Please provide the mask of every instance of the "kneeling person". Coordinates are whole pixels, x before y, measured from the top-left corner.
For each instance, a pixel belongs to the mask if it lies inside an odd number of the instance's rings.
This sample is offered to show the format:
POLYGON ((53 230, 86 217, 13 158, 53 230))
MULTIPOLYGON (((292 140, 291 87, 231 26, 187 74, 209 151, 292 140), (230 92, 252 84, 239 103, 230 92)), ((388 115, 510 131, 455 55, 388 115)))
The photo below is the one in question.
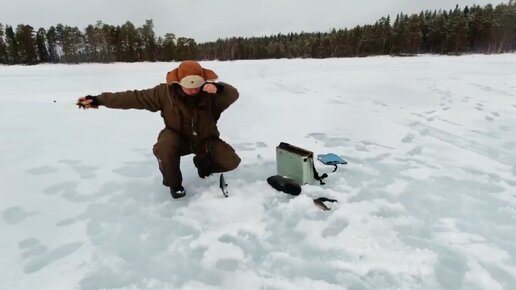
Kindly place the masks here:
POLYGON ((103 93, 97 96, 88 96, 79 98, 77 104, 79 108, 88 109, 100 106, 119 109, 144 109, 154 112, 160 111, 166 127, 159 133, 157 142, 153 148, 153 153, 157 157, 164 185, 170 187, 172 197, 179 198, 185 196, 185 190, 182 185, 182 175, 180 169, 180 157, 186 155, 194 153, 194 163, 198 171, 198 175, 203 178, 214 173, 230 171, 238 167, 240 159, 231 146, 219 138, 220 134, 217 127, 217 122, 222 112, 238 99, 239 93, 234 87, 226 83, 215 81, 218 77, 214 71, 203 68, 197 61, 183 61, 178 67, 167 73, 166 84, 162 84, 150 89, 111 93, 103 93))

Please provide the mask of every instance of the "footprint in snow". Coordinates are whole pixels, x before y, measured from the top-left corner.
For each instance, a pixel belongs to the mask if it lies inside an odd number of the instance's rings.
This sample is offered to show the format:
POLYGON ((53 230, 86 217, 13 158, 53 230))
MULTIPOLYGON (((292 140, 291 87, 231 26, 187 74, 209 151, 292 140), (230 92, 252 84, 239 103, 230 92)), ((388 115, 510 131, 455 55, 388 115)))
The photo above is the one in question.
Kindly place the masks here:
POLYGON ((499 126, 500 131, 502 131, 506 132, 510 131, 511 128, 509 126, 501 125, 503 126, 499 126))
POLYGON ((435 274, 438 281, 447 289, 458 289, 462 288, 463 284, 463 278, 468 270, 468 266, 465 263, 463 258, 459 254, 447 249, 445 249, 438 254, 437 261, 435 268, 435 274))
POLYGON ((325 133, 315 132, 309 134, 304 138, 313 138, 317 140, 322 142, 326 147, 336 147, 346 145, 352 139, 345 137, 336 137, 330 136, 325 133))
POLYGON ((68 160, 62 160, 58 162, 66 165, 78 174, 81 179, 85 179, 94 178, 96 175, 93 173, 100 168, 92 166, 84 165, 83 165, 81 160, 72 160, 66 159, 68 160))
POLYGON ((76 165, 70 167, 77 173, 78 173, 81 179, 88 179, 96 177, 95 173, 93 172, 99 169, 98 167, 83 165, 76 165))
POLYGON ((253 151, 257 149, 258 148, 263 148, 267 147, 267 144, 263 142, 259 141, 257 142, 247 142, 234 144, 235 149, 238 151, 253 151))
POLYGON ((421 155, 422 151, 423 151, 423 147, 422 146, 418 146, 414 148, 407 152, 408 155, 413 156, 417 155, 421 155))
POLYGON ((339 104, 347 104, 349 103, 345 102, 343 97, 341 96, 337 96, 336 98, 331 100, 332 103, 339 104))
POLYGON ((322 232, 322 237, 326 238, 330 237, 334 237, 341 233, 343 231, 348 227, 349 223, 346 219, 341 219, 330 223, 322 232))
POLYGON ((77 165, 81 163, 83 161, 79 160, 65 159, 64 160, 60 160, 59 163, 62 163, 68 165, 77 165))
POLYGON ((74 191, 78 185, 78 182, 72 181, 68 182, 63 182, 44 189, 43 192, 46 194, 53 195, 62 192, 64 193, 74 191))
POLYGON ((222 258, 216 262, 215 267, 216 268, 220 270, 225 271, 232 272, 238 269, 240 262, 238 259, 226 259, 222 258))
POLYGON ((32 216, 38 213, 36 212, 29 212, 22 209, 24 208, 18 207, 13 207, 3 210, 2 212, 2 218, 8 223, 14 225, 24 221, 25 220, 31 216, 32 216))
POLYGON ((218 238, 219 242, 231 244, 237 247, 241 248, 246 256, 251 256, 255 260, 263 258, 263 253, 265 250, 263 246, 263 242, 254 233, 250 233, 243 230, 238 230, 236 234, 224 234, 218 238))
POLYGON ((82 194, 78 192, 77 188, 79 183, 75 181, 70 181, 66 182, 62 182, 44 189, 43 193, 50 195, 55 195, 59 194, 63 198, 71 202, 80 202, 91 201, 106 194, 108 191, 94 193, 90 191, 86 191, 86 194, 82 194))
POLYGON ((50 264, 61 259, 66 257, 78 250, 82 246, 83 242, 79 242, 69 243, 62 245, 53 249, 50 249, 46 246, 40 243, 40 241, 34 238, 30 238, 19 242, 18 246, 22 253, 22 257, 25 262, 24 271, 27 275, 38 271, 44 268, 50 264))
POLYGON ((379 106, 388 107, 388 105, 383 102, 379 100, 374 100, 373 102, 374 104, 379 106))
POLYGON ((410 133, 406 135, 401 141, 404 143, 410 143, 415 139, 415 135, 411 133, 410 133))
POLYGON ((27 170, 27 172, 33 175, 44 175, 56 172, 58 171, 58 169, 50 166, 42 166, 38 167, 27 170))
POLYGON ((125 162, 125 165, 119 168, 113 170, 113 172, 123 176, 132 178, 135 177, 151 177, 157 161, 151 160, 147 160, 145 161, 141 161, 125 162))

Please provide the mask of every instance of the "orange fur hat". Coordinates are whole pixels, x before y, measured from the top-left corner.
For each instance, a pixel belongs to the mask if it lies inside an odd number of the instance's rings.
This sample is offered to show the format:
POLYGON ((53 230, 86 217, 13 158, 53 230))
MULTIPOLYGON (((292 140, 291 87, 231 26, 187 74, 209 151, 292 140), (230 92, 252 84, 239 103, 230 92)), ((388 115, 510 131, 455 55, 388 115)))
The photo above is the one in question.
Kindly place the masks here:
POLYGON ((167 73, 166 80, 168 85, 175 83, 177 83, 186 88, 198 88, 202 86, 206 81, 215 81, 219 76, 213 71, 208 69, 202 68, 200 64, 196 61, 188 60, 182 62, 177 68, 167 73))

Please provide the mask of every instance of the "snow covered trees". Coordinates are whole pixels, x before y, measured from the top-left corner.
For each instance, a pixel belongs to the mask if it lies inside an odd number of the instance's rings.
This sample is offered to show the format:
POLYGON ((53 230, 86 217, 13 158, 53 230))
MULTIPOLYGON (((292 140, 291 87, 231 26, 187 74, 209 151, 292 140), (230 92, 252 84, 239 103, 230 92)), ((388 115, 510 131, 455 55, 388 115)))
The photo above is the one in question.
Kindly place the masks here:
POLYGON ((391 16, 383 17, 374 23, 347 29, 333 29, 329 32, 305 32, 246 38, 242 37, 234 37, 198 44, 193 38, 179 37, 172 33, 165 34, 164 38, 155 36, 153 21, 148 19, 142 27, 135 27, 129 20, 122 25, 112 26, 99 21, 94 25, 89 25, 82 31, 78 28, 59 24, 48 29, 39 28, 36 33, 30 25, 18 25, 15 32, 11 26, 0 25, 0 63, 8 64, 48 62, 56 63, 101 62, 178 61, 186 59, 218 59, 222 60, 280 58, 318 58, 378 55, 412 55, 420 53, 452 54, 473 53, 501 53, 516 50, 516 0, 494 6, 488 5, 481 7, 476 5, 462 9, 457 6, 453 10, 425 11, 410 15, 399 13, 391 25, 391 16))

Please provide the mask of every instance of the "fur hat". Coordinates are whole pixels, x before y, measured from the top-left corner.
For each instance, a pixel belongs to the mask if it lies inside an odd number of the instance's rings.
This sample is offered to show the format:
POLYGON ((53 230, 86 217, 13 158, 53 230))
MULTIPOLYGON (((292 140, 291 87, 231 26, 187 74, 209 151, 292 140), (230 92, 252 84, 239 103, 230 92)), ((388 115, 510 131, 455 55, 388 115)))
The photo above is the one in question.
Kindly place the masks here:
POLYGON ((218 78, 217 74, 213 71, 208 69, 202 68, 200 64, 196 61, 188 60, 182 62, 177 68, 167 73, 166 80, 168 85, 175 83, 177 83, 186 88, 198 88, 202 86, 206 81, 214 81, 218 78))

